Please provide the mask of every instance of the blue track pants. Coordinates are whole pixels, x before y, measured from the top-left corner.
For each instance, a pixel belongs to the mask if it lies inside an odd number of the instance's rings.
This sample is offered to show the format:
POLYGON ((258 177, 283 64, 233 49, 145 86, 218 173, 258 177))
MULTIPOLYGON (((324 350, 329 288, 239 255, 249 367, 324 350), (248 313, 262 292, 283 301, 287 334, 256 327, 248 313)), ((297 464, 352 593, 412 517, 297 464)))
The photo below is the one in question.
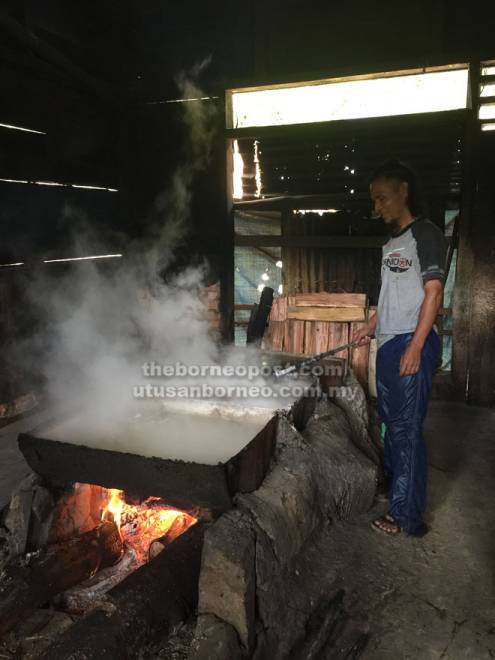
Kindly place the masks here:
POLYGON ((421 533, 425 527, 423 520, 426 498, 427 464, 426 447, 422 432, 422 426, 431 392, 433 374, 438 365, 440 354, 440 341, 436 332, 432 329, 422 350, 420 371, 412 376, 400 376, 400 363, 401 357, 412 338, 413 333, 398 335, 381 346, 377 355, 377 385, 379 414, 386 427, 384 442, 384 466, 386 482, 389 488, 390 507, 389 512, 398 522, 405 532, 412 535, 421 533))

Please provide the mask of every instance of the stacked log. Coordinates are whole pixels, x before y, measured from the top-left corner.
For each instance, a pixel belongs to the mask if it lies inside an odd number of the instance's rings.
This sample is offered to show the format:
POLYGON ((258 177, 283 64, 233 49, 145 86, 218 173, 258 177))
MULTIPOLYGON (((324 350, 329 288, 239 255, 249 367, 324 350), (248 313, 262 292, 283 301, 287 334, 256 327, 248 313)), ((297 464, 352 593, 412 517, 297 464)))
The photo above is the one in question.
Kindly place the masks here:
POLYGON ((66 542, 49 546, 44 550, 27 557, 14 559, 4 569, 0 586, 0 637, 21 619, 49 601, 58 594, 87 579, 100 569, 113 565, 120 559, 123 551, 122 542, 115 522, 104 522, 94 529, 66 542))
MULTIPOLYGON (((350 341, 354 332, 366 323, 369 313, 367 298, 366 294, 340 294, 321 292, 323 293, 302 293, 291 296, 280 296, 274 299, 267 329, 263 342, 263 350, 306 355, 314 355, 333 349, 350 341)), ((340 354, 352 368, 360 384, 367 390, 368 373, 369 345, 365 345, 340 354)))

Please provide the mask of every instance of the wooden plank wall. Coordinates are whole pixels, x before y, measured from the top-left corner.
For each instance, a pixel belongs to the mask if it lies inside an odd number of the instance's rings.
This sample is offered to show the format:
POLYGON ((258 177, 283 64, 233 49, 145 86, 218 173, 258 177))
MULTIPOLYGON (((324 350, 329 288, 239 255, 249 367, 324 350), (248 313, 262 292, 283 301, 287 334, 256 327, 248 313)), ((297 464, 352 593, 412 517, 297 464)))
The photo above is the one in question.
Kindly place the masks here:
POLYGON ((347 291, 365 291, 371 300, 376 303, 378 298, 380 275, 379 267, 381 262, 379 249, 366 249, 346 248, 332 249, 283 247, 282 252, 282 260, 284 264, 285 292, 293 294, 311 291, 316 292, 332 291, 336 292, 347 291))
MULTIPOLYGON (((320 293, 303 293, 290 296, 281 296, 274 299, 267 330, 263 340, 263 349, 278 352, 287 352, 310 356, 330 350, 347 343, 351 340, 353 332, 366 322, 368 315, 368 302, 366 294, 338 294, 324 292, 320 293)), ((357 378, 367 391, 368 371, 369 345, 342 352, 338 357, 345 358, 352 368, 357 378)))
MULTIPOLYGON (((312 292, 364 292, 373 304, 377 303, 380 281, 381 248, 329 248, 283 247, 282 252, 284 293, 290 295, 312 292)), ((345 213, 321 217, 316 214, 307 214, 303 217, 293 213, 284 213, 282 217, 282 232, 284 236, 302 236, 349 235, 349 220, 345 213)))
POLYGON ((203 295, 206 306, 207 315, 211 328, 217 333, 220 329, 221 318, 220 307, 220 282, 218 282, 205 289, 203 295))

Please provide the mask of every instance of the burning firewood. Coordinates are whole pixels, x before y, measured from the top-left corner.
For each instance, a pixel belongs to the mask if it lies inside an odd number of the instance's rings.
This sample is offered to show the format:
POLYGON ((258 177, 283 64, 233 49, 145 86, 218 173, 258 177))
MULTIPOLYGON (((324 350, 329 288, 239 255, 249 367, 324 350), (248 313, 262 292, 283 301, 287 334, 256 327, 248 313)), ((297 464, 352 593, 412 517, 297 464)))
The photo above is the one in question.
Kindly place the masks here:
POLYGON ((143 639, 159 629, 170 630, 180 622, 186 620, 197 605, 198 585, 205 524, 199 521, 178 537, 167 550, 132 573, 105 595, 91 612, 76 622, 56 639, 54 643, 39 656, 39 660, 69 660, 77 657, 87 660, 118 660, 133 657, 136 650, 142 646, 143 639))
POLYGON ((150 544, 149 551, 149 558, 152 559, 162 552, 165 549, 179 536, 187 530, 190 525, 189 516, 182 514, 177 517, 167 531, 165 535, 155 540, 150 544))
POLYGON ((123 540, 134 552, 139 566, 147 562, 149 558, 155 556, 150 554, 149 548, 151 543, 156 539, 169 539, 163 545, 169 544, 196 522, 196 518, 189 514, 169 507, 159 498, 152 497, 148 498, 138 505, 130 505, 126 503, 124 492, 117 489, 108 489, 109 501, 103 512, 103 519, 109 519, 115 521, 123 540))
POLYGON ((94 529, 66 542, 49 546, 44 550, 21 559, 16 559, 7 564, 0 578, 0 637, 16 624, 19 619, 47 602, 56 595, 87 579, 100 569, 113 565, 121 558, 123 550, 122 541, 116 525, 112 522, 103 522, 94 529))
POLYGON ((117 565, 100 570, 97 574, 80 584, 76 585, 58 596, 55 601, 55 605, 67 613, 79 615, 83 614, 95 607, 97 603, 102 602, 107 592, 126 578, 131 573, 139 567, 134 551, 128 546, 125 546, 122 558, 117 565))

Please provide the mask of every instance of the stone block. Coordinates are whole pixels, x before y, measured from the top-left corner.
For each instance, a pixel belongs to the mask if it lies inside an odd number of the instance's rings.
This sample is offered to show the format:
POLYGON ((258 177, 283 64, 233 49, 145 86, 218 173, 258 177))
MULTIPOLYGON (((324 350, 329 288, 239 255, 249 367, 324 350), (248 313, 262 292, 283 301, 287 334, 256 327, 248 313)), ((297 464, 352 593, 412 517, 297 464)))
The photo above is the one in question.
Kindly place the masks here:
POLYGON ((25 478, 14 491, 4 516, 4 525, 9 533, 9 555, 12 557, 23 554, 26 550, 31 514, 31 509, 33 497, 33 490, 38 481, 37 476, 33 473, 25 478))
POLYGON ((255 539, 250 518, 238 511, 232 511, 220 517, 206 532, 204 541, 199 588, 198 613, 203 614, 211 614, 228 623, 234 628, 244 648, 251 652, 254 642, 256 576, 255 571, 255 539))
POLYGON ((189 660, 241 660, 243 657, 236 632, 232 626, 225 622, 218 619, 212 615, 199 615, 196 630, 195 636, 189 656, 189 660))

